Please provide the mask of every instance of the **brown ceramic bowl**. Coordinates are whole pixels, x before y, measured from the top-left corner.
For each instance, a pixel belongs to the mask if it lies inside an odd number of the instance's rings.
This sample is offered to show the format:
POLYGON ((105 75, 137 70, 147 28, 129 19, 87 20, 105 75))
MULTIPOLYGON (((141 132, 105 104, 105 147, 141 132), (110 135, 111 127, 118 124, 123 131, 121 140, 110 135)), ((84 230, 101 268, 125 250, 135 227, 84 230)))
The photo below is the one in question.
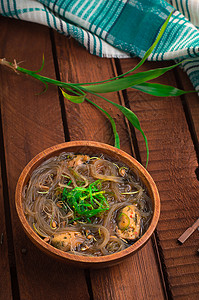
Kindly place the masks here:
POLYGON ((136 252, 148 241, 155 229, 159 218, 160 210, 160 201, 157 188, 152 178, 145 168, 133 158, 126 153, 109 145, 96 142, 86 141, 78 141, 74 142, 70 142, 56 145, 45 150, 33 158, 24 169, 21 174, 17 184, 15 199, 17 212, 23 228, 28 236, 39 249, 53 257, 76 266, 88 268, 100 268, 115 265, 136 252), (115 160, 120 161, 127 165, 131 170, 138 174, 142 181, 145 185, 152 200, 154 213, 149 227, 142 237, 135 243, 131 246, 117 253, 100 257, 89 257, 76 255, 61 251, 43 241, 33 230, 28 223, 23 211, 22 198, 22 193, 24 186, 28 183, 30 176, 34 169, 38 167, 42 162, 51 157, 58 155, 63 152, 70 152, 94 155, 98 155, 102 153, 115 160))

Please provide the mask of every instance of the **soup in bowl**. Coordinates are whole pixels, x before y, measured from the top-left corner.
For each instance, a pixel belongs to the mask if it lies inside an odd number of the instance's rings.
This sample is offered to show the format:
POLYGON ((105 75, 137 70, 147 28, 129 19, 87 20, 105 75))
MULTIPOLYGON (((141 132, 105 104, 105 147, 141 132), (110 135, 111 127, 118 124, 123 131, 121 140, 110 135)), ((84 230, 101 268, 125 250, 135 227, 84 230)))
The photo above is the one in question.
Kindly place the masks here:
POLYGON ((145 168, 129 155, 121 150, 105 144, 87 141, 77 141, 57 145, 43 151, 30 161, 23 171, 18 181, 16 192, 16 205, 18 216, 27 235, 41 250, 54 257, 73 264, 84 267, 102 267, 114 265, 135 252, 145 244, 155 229, 158 221, 160 210, 160 199, 155 183, 145 168))

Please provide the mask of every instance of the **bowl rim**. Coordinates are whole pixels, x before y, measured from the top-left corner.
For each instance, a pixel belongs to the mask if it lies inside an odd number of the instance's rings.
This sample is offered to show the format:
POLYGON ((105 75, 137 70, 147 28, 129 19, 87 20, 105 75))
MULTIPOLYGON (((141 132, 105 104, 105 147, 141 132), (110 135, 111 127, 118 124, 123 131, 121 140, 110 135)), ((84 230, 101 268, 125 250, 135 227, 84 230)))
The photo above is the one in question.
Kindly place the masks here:
POLYGON ((132 254, 144 245, 149 239, 153 233, 157 225, 159 219, 160 211, 160 199, 157 187, 153 179, 147 170, 134 158, 123 150, 119 149, 107 144, 92 141, 88 141, 82 140, 83 141, 64 142, 66 143, 57 144, 46 149, 42 151, 32 158, 32 159, 25 167, 21 173, 16 186, 15 197, 15 203, 17 214, 19 218, 23 228, 28 236, 36 246, 43 250, 49 254, 62 259, 69 262, 70 261, 89 264, 96 264, 112 262, 122 259, 132 254), (59 153, 66 151, 66 148, 72 148, 75 147, 97 147, 102 150, 114 151, 119 157, 123 156, 126 160, 131 162, 139 172, 141 172, 149 185, 154 199, 154 210, 152 219, 150 224, 147 230, 140 239, 130 246, 125 249, 113 254, 98 257, 78 255, 62 251, 50 245, 42 240, 38 235, 31 227, 28 222, 23 211, 22 198, 22 193, 25 181, 29 175, 30 177, 35 165, 39 166, 42 162, 49 158, 54 154, 56 157, 56 152, 59 153), (39 165, 39 161, 42 161, 39 165))

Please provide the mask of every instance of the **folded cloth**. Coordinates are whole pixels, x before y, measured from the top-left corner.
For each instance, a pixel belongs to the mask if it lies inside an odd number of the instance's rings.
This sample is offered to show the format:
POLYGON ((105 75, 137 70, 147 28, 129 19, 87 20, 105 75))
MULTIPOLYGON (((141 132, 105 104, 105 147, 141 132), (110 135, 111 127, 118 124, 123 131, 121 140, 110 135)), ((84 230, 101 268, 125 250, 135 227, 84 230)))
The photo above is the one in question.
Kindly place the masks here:
POLYGON ((160 60, 176 60, 180 61, 186 58, 191 59, 181 64, 187 72, 196 90, 199 90, 199 0, 94 0, 0 0, 0 14, 10 17, 42 24, 50 27, 67 36, 70 35, 81 43, 91 53, 103 57, 113 57, 124 58, 136 56, 141 58, 152 44, 157 36, 162 25, 172 10, 174 9, 173 14, 165 31, 160 41, 148 59, 153 61, 160 60))

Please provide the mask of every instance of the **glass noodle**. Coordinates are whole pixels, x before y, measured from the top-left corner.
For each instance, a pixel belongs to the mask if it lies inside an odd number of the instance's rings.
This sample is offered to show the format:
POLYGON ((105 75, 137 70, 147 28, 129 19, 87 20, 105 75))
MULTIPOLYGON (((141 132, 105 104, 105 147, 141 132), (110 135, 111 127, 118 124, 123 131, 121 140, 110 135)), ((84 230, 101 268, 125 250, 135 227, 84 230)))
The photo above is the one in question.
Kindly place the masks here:
POLYGON ((30 225, 33 229, 44 241, 61 250, 79 255, 98 256, 111 254, 122 250, 136 242, 142 236, 149 226, 153 211, 151 201, 148 195, 146 188, 137 176, 126 166, 120 162, 113 161, 102 155, 97 156, 99 157, 69 153, 63 153, 58 156, 49 159, 43 163, 33 172, 29 181, 23 192, 23 202, 25 215, 30 225))

